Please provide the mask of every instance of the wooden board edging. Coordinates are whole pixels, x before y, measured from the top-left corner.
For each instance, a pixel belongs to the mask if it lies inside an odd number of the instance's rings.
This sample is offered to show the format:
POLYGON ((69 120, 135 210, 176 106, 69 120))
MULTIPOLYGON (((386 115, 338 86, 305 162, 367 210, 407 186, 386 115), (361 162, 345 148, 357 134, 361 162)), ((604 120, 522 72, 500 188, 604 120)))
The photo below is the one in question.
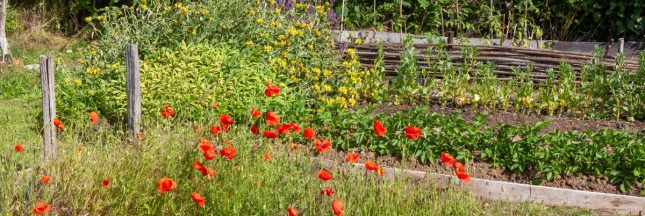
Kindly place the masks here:
MULTIPOLYGON (((384 172, 383 179, 392 180, 395 176, 406 178, 415 183, 421 182, 434 184, 438 188, 446 188, 452 185, 456 185, 465 190, 468 190, 474 197, 487 200, 496 200, 516 202, 536 202, 551 206, 565 206, 582 208, 600 211, 607 211, 630 215, 641 215, 645 214, 645 197, 642 197, 614 194, 559 188, 482 179, 472 178, 469 184, 465 184, 458 180, 455 176, 442 174, 403 169, 384 167, 384 172)), ((315 158, 312 162, 312 168, 317 169, 322 168, 333 169, 339 162, 328 160, 315 158)), ((364 164, 358 163, 354 163, 352 168, 357 171, 363 174, 367 173, 364 164)))

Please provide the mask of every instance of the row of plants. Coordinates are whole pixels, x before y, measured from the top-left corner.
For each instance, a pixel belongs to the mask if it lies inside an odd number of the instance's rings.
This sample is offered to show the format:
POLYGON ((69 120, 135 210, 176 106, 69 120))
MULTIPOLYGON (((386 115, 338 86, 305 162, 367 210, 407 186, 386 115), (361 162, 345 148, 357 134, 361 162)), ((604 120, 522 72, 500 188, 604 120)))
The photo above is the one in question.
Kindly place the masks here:
POLYGON ((594 0, 560 1, 536 0, 493 1, 485 0, 441 0, 437 1, 421 0, 386 0, 382 1, 364 0, 346 1, 342 4, 336 4, 335 10, 339 13, 344 13, 343 23, 345 28, 354 29, 375 28, 381 31, 405 32, 419 34, 445 35, 449 31, 455 31, 459 35, 474 37, 503 38, 512 40, 517 45, 525 45, 527 40, 534 40, 546 38, 556 40, 591 40, 606 41, 610 38, 621 37, 636 40, 642 39, 645 32, 645 19, 643 19, 645 6, 642 2, 625 0, 611 2, 594 0))
POLYGON ((324 125, 322 133, 330 137, 336 137, 333 142, 336 148, 348 150, 364 149, 387 155, 397 155, 406 158, 414 157, 423 163, 435 163, 443 151, 455 155, 459 160, 488 162, 492 167, 498 167, 527 177, 537 184, 558 179, 564 176, 576 176, 581 175, 606 176, 622 191, 627 191, 636 182, 645 182, 644 171, 642 165, 645 161, 645 133, 638 132, 603 130, 595 132, 590 130, 581 132, 569 131, 564 132, 558 131, 544 134, 540 131, 550 123, 538 122, 523 126, 501 124, 497 127, 486 127, 487 113, 479 113, 472 122, 468 122, 457 112, 448 115, 432 113, 421 107, 389 114, 380 113, 373 115, 369 109, 353 111, 342 110, 332 114, 320 115, 315 119, 316 124, 324 125), (403 129, 409 125, 420 126, 422 136, 416 140, 405 139, 403 129), (379 120, 387 130, 387 134, 380 136, 374 133, 375 120, 379 120))
MULTIPOLYGON (((616 66, 613 71, 602 63, 604 50, 597 48, 594 53, 594 59, 583 66, 579 73, 571 65, 563 63, 557 68, 547 69, 547 77, 540 86, 534 83, 532 66, 514 68, 514 74, 507 80, 501 80, 496 77, 494 63, 475 60, 478 54, 476 49, 472 47, 461 48, 461 54, 464 58, 461 66, 455 66, 442 40, 437 46, 424 51, 425 56, 437 56, 437 60, 429 58, 425 61, 430 69, 420 69, 416 57, 419 52, 413 47, 410 38, 406 42, 406 50, 401 53, 401 62, 391 83, 384 91, 388 95, 397 103, 405 102, 422 105, 438 92, 441 105, 464 106, 472 106, 495 109, 512 109, 519 112, 529 112, 553 115, 569 114, 594 119, 626 119, 630 121, 645 119, 645 52, 641 52, 639 58, 640 67, 636 71, 624 68, 624 56, 619 55, 616 60, 616 66), (435 77, 442 75, 441 80, 435 77)), ((384 71, 382 46, 374 64, 377 71, 384 71)))

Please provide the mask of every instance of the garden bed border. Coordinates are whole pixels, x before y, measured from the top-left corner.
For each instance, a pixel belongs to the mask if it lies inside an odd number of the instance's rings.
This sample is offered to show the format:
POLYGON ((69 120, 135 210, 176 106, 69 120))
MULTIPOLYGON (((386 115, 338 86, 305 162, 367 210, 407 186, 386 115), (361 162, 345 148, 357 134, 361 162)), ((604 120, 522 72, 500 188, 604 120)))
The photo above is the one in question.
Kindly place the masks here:
MULTIPOLYGON (((496 200, 516 202, 533 202, 542 203, 549 206, 565 206, 583 208, 605 212, 612 212, 630 215, 645 215, 645 197, 641 197, 568 189, 490 180, 471 178, 470 184, 464 184, 454 176, 450 175, 387 167, 383 167, 384 174, 383 177, 388 180, 392 180, 396 177, 403 177, 415 183, 433 184, 436 188, 447 188, 454 185, 461 189, 469 191, 476 198, 487 200, 496 200)), ((315 171, 320 168, 332 169, 339 163, 331 160, 315 158, 312 162, 312 167, 315 171)), ((352 169, 364 175, 367 171, 364 164, 360 163, 353 163, 352 169)))

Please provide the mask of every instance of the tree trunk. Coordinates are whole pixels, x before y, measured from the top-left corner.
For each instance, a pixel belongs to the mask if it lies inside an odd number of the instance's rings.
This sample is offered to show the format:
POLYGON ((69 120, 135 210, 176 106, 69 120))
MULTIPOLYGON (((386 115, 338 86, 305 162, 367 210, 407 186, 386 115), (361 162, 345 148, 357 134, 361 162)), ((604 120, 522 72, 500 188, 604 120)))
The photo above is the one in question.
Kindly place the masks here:
POLYGON ((8 3, 9 0, 0 0, 0 47, 2 51, 3 56, 2 60, 5 62, 10 62, 11 60, 11 56, 9 48, 9 44, 6 35, 5 29, 7 9, 8 3))

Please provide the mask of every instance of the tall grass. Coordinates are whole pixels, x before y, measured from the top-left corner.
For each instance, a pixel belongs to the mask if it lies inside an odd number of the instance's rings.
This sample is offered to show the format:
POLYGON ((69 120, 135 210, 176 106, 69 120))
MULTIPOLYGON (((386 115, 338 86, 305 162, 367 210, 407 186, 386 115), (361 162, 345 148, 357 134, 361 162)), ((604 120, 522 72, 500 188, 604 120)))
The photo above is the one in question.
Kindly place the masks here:
MULTIPOLYGON (((303 215, 331 215, 331 198, 318 194, 323 187, 332 187, 345 207, 345 215, 503 215, 526 214, 534 215, 585 214, 590 212, 560 208, 548 208, 537 204, 483 203, 471 197, 469 193, 454 188, 439 190, 430 185, 414 185, 402 179, 387 182, 374 175, 361 175, 350 170, 347 165, 340 164, 330 171, 334 174, 334 179, 324 183, 316 177, 317 169, 312 169, 312 145, 303 143, 299 150, 291 150, 292 142, 287 140, 270 141, 251 134, 246 128, 235 127, 228 133, 212 140, 215 145, 223 146, 229 144, 237 149, 237 156, 229 161, 220 156, 212 161, 205 161, 196 146, 201 135, 193 131, 191 124, 176 122, 172 124, 152 126, 145 131, 145 142, 138 144, 131 144, 125 141, 123 133, 105 125, 71 129, 59 134, 59 155, 56 161, 36 167, 41 158, 40 142, 25 142, 26 151, 21 154, 4 147, 10 146, 6 139, 13 135, 4 131, 0 135, 3 145, 1 156, 6 159, 1 166, 0 214, 20 215, 28 213, 37 201, 43 201, 53 206, 52 214, 60 215, 285 215, 287 207, 294 207, 303 215), (157 180, 163 177, 171 177, 177 184, 176 190, 165 193, 158 193, 156 185, 157 180), (217 171, 217 177, 209 180, 194 169, 192 161, 199 161, 217 171), (190 198, 190 192, 197 192, 206 198, 205 208, 199 208, 190 198), (47 185, 38 181, 43 174, 53 177, 47 185), (101 187, 101 179, 111 179, 111 184, 105 188, 101 187), (268 162, 262 155, 265 151, 274 158, 268 162)), ((27 136, 38 136, 37 132, 21 126, 22 134, 16 139, 32 139, 27 136)), ((1 104, 4 111, 20 106, 15 103, 1 104)), ((25 117, 27 113, 17 111, 17 118, 25 117)))

